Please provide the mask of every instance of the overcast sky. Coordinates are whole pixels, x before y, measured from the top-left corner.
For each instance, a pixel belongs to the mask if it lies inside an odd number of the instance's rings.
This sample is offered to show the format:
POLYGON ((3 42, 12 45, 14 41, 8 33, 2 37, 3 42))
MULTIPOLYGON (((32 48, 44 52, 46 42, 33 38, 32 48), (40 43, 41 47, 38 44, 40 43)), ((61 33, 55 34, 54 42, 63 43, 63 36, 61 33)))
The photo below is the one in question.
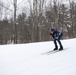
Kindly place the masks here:
MULTIPOLYGON (((17 5, 19 6, 17 8, 19 9, 17 10, 17 14, 21 13, 23 11, 26 12, 27 14, 29 14, 29 3, 28 3, 28 0, 17 0, 17 5)), ((13 3, 13 0, 0 0, 1 1, 4 3, 6 7, 10 7, 11 10, 13 10, 13 4, 12 3, 13 3)), ((65 3, 66 4, 66 3, 68 4, 69 3, 69 0, 59 0, 60 1, 60 3, 65 3)), ((50 3, 49 1, 51 1, 51 0, 46 0, 48 5, 50 3)), ((71 2, 72 0, 70 0, 71 2)), ((32 0, 29 0, 32 1, 32 0)), ((53 1, 53 0, 52 1, 53 1)), ((75 1, 75 0, 74 1, 75 1)))
MULTIPOLYGON (((29 5, 28 0, 17 0, 18 9, 20 10, 24 10, 22 8, 26 9, 27 11, 29 9, 29 5)), ((13 0, 0 0, 1 1, 6 5, 4 6, 10 7, 11 6, 12 11, 13 9, 13 0)), ((59 0, 61 4, 62 3, 66 3, 65 4, 67 3, 68 5, 69 1, 69 0, 59 0)), ((48 2, 52 0, 46 0, 48 5, 50 2, 48 2)), ((33 0, 29 0, 31 1, 33 0)), ((53 3, 53 0, 52 1, 53 3)), ((71 1, 73 0, 70 0, 71 1)), ((75 1, 76 0, 74 0, 74 1, 75 1)))
MULTIPOLYGON (((28 0, 17 0, 17 3, 21 5, 22 4, 25 2, 26 3, 28 3, 28 0)), ((0 0, 1 1, 3 1, 5 3, 10 3, 10 4, 14 1, 12 0, 0 0)), ((60 0, 58 0, 65 3, 70 1, 68 0, 60 0)), ((49 1, 51 0, 46 0, 49 1)), ((52 0, 52 1, 53 1, 54 0, 52 0)), ((74 1, 75 1, 76 0, 74 0, 74 1)))
MULTIPOLYGON (((17 3, 19 6, 17 7, 28 6, 28 0, 17 0, 17 3)), ((13 2, 13 0, 0 0, 0 1, 3 1, 5 4, 12 5, 13 2), (9 3, 9 4, 8 4, 9 3)), ((60 2, 68 3, 69 2, 69 0, 59 0, 60 2)), ((49 1, 51 1, 51 0, 46 0, 49 3, 49 1)), ((32 1, 32 0, 29 0, 32 1)), ((53 1, 53 0, 52 1, 53 1)))

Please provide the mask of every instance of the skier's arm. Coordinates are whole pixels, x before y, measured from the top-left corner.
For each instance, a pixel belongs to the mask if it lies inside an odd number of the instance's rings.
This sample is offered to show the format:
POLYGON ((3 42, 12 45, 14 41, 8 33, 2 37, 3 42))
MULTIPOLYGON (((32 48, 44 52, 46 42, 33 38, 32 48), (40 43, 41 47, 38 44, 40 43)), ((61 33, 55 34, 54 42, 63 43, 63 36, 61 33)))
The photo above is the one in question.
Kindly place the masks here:
POLYGON ((54 40, 54 33, 50 33, 50 34, 54 40))
POLYGON ((51 32, 50 35, 53 35, 51 32))

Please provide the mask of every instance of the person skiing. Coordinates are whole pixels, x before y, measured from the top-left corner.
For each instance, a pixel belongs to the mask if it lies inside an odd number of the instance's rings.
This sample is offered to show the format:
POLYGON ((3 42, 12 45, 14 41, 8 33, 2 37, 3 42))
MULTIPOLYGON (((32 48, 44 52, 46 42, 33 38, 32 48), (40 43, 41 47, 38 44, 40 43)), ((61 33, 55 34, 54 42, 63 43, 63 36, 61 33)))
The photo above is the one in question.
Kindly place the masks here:
POLYGON ((63 50, 63 48, 62 44, 60 40, 62 38, 63 34, 63 33, 54 29, 51 29, 50 35, 53 37, 55 46, 54 50, 58 50, 57 42, 58 42, 60 46, 59 50, 63 50))

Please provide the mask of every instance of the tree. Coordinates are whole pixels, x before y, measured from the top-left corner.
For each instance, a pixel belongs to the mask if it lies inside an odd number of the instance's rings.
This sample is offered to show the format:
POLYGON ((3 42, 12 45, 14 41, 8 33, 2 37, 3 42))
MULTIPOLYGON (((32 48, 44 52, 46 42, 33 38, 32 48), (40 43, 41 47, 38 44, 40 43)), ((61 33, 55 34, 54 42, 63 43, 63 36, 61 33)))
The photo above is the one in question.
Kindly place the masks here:
POLYGON ((13 0, 14 4, 13 2, 14 8, 14 43, 18 44, 17 43, 17 29, 16 22, 16 18, 17 6, 17 0, 13 0))
POLYGON ((17 20, 17 24, 18 22, 17 27, 17 33, 18 39, 20 42, 21 43, 27 42, 26 41, 27 32, 26 27, 26 22, 25 24, 26 20, 25 21, 26 18, 26 14, 24 13, 20 14, 19 13, 17 20))
POLYGON ((2 6, 4 5, 3 2, 0 1, 0 21, 2 19, 3 11, 3 7, 2 6))
POLYGON ((69 12, 70 10, 70 21, 71 27, 72 37, 75 37, 76 33, 75 35, 75 27, 76 29, 75 25, 75 20, 76 22, 75 18, 76 20, 75 16, 76 17, 75 11, 76 12, 75 2, 73 0, 72 2, 69 0, 70 7, 69 12))

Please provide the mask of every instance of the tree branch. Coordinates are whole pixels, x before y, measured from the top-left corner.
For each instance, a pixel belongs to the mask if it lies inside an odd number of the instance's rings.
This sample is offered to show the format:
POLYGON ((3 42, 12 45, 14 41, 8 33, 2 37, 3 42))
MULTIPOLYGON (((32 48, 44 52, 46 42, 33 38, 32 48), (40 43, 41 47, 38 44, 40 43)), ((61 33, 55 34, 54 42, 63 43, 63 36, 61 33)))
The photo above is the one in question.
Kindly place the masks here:
POLYGON ((2 5, 0 5, 1 6, 5 8, 6 9, 11 10, 9 11, 14 12, 12 10, 2 5))

